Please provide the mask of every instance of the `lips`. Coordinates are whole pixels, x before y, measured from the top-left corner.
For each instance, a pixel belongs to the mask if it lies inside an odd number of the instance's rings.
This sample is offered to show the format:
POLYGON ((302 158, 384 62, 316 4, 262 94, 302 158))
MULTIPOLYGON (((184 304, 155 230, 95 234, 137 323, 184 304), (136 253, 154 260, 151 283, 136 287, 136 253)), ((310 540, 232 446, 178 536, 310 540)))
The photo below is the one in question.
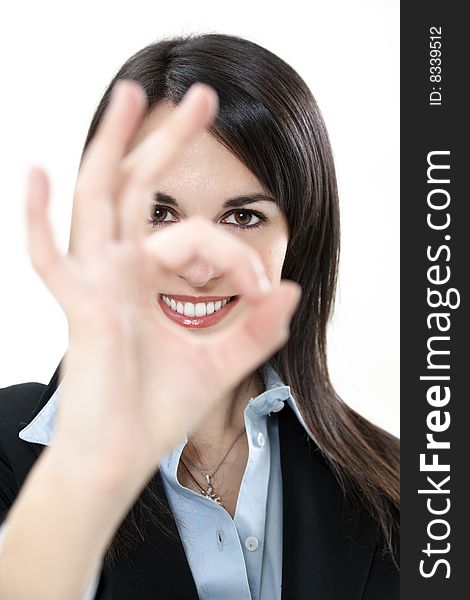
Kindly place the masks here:
POLYGON ((183 302, 181 303, 189 302, 194 304, 203 302, 204 303, 215 302, 217 301, 228 300, 236 296, 198 296, 178 295, 160 294, 168 297, 171 299, 175 299, 176 302, 183 302))
POLYGON ((165 314, 172 320, 180 325, 189 328, 202 328, 212 326, 222 320, 234 307, 239 302, 240 296, 200 296, 174 295, 158 294, 158 303, 165 314), (164 297, 171 302, 171 307, 165 302, 164 297), (180 314, 184 311, 189 314, 180 314), (223 301, 227 302, 222 306, 223 301))

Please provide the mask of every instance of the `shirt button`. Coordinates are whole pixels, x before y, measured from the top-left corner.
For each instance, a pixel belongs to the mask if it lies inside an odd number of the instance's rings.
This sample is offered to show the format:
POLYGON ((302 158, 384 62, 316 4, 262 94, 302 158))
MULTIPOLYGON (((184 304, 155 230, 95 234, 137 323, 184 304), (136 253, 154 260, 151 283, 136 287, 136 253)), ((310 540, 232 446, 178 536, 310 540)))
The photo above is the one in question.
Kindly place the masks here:
POLYGON ((284 401, 279 401, 275 403, 271 409, 271 412, 278 412, 283 409, 284 405, 284 401))
POLYGON ((258 432, 257 436, 256 434, 255 442, 259 447, 263 447, 265 444, 265 437, 263 433, 262 432, 258 432))
POLYGON ((255 551, 258 547, 259 545, 259 541, 256 537, 252 536, 250 536, 246 538, 245 543, 246 548, 251 551, 255 551))

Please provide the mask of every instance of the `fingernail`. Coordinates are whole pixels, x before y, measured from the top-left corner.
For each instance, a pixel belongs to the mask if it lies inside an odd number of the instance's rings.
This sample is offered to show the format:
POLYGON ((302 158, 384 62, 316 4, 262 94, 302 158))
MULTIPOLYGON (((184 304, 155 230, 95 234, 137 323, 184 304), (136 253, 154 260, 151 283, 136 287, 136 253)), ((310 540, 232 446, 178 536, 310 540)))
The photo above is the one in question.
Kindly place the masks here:
POLYGON ((266 275, 262 274, 258 274, 258 279, 259 285, 261 289, 264 293, 268 293, 272 288, 271 282, 269 280, 266 275))
POLYGON ((257 279, 260 290, 264 293, 268 292, 272 289, 272 285, 269 279, 268 279, 266 271, 263 263, 259 255, 255 254, 253 257, 253 265, 254 269, 257 279))
POLYGON ((27 187, 30 188, 34 182, 35 174, 35 167, 33 166, 29 166, 27 170, 27 187))
POLYGON ((125 85, 123 80, 118 80, 113 86, 111 92, 111 101, 115 101, 116 98, 120 92, 121 88, 125 85))
POLYGON ((194 96, 201 92, 199 91, 207 87, 207 85, 200 82, 195 82, 189 87, 184 96, 182 100, 185 104, 191 102, 194 96))
POLYGON ((27 185, 28 189, 32 189, 32 187, 36 184, 37 178, 37 173, 38 169, 36 165, 32 164, 33 165, 30 165, 27 171, 27 185))
POLYGON ((295 287, 297 293, 293 294, 293 298, 289 309, 290 315, 292 317, 299 305, 301 297, 301 286, 297 284, 295 287))
POLYGON ((296 282, 290 281, 289 284, 289 288, 291 288, 288 295, 285 298, 283 304, 285 311, 284 313, 286 322, 289 323, 296 311, 300 302, 301 294, 301 288, 299 284, 291 285, 296 282))

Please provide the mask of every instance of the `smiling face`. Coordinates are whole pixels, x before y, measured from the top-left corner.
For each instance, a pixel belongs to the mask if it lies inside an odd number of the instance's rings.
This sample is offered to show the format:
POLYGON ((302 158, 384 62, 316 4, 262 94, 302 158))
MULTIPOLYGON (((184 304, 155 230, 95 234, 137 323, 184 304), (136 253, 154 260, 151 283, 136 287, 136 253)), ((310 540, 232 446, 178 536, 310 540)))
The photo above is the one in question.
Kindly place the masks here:
MULTIPOLYGON (((227 149, 208 133, 204 132, 197 140, 188 146, 178 163, 168 176, 159 180, 155 195, 155 203, 149 214, 149 235, 188 217, 198 215, 209 219, 255 249, 261 258, 269 280, 273 283, 279 283, 288 241, 288 227, 285 218, 277 205, 253 174, 227 149)), ((228 278, 214 270, 208 263, 196 258, 178 272, 167 277, 161 284, 160 309, 176 323, 201 333, 218 329, 233 320, 238 312, 243 310, 243 297, 230 300, 238 292, 230 288, 228 278)), ((141 141, 159 125, 172 108, 170 104, 158 104, 144 120, 134 139, 130 150, 141 141)))

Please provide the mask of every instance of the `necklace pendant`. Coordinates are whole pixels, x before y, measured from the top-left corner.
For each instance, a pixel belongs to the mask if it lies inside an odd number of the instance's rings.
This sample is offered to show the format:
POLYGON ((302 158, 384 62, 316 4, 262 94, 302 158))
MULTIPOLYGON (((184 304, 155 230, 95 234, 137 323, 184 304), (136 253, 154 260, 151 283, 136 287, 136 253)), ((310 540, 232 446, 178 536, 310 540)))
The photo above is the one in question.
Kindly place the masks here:
POLYGON ((205 494, 206 497, 221 505, 221 501, 220 497, 216 495, 216 494, 213 490, 210 479, 210 475, 205 475, 205 476, 207 483, 207 490, 205 494))
POLYGON ((206 491, 205 496, 208 498, 219 504, 221 503, 220 497, 216 495, 216 493, 211 489, 213 488, 210 488, 206 491))

